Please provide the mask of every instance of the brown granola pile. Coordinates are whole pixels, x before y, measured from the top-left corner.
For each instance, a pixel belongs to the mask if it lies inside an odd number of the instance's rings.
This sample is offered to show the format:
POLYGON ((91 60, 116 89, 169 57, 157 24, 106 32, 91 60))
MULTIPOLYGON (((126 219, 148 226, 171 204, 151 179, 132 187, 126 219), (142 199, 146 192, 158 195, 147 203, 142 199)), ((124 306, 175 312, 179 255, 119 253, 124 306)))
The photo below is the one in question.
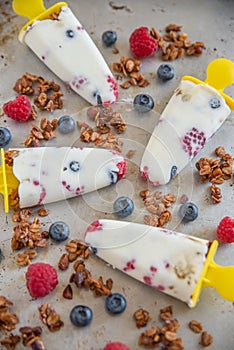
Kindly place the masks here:
POLYGON ((131 86, 145 87, 149 85, 149 80, 145 79, 144 75, 140 73, 141 60, 132 57, 128 58, 121 56, 119 62, 117 62, 113 63, 113 69, 116 74, 115 73, 116 80, 121 80, 126 77, 126 80, 119 86, 124 89, 128 89, 131 86))
POLYGON ((162 53, 162 60, 166 61, 171 60, 182 58, 185 54, 188 56, 194 56, 198 57, 202 54, 202 50, 206 47, 205 46, 204 42, 197 41, 193 42, 189 39, 187 34, 183 32, 181 33, 182 26, 174 24, 170 24, 165 28, 166 34, 160 35, 155 28, 152 28, 150 33, 157 41, 158 39, 158 44, 161 49, 162 53))
POLYGON ((171 219, 172 215, 170 211, 167 209, 170 207, 175 203, 176 199, 175 195, 169 193, 165 195, 164 195, 159 191, 152 192, 151 194, 148 189, 146 190, 142 190, 139 195, 143 198, 144 204, 147 210, 150 214, 151 215, 145 215, 144 218, 144 223, 151 226, 158 227, 162 227, 171 219))
POLYGON ((126 128, 126 123, 122 115, 118 112, 114 112, 111 106, 105 107, 92 106, 88 108, 87 113, 87 117, 91 122, 95 122, 95 126, 93 127, 86 123, 78 120, 77 124, 80 129, 80 137, 81 141, 87 143, 92 142, 98 147, 110 149, 121 152, 122 142, 113 134, 115 133, 120 134, 124 132, 126 128), (103 136, 106 134, 106 137, 103 136))
POLYGON ((107 279, 105 284, 101 275, 98 279, 93 278, 92 274, 86 267, 84 261, 86 259, 89 257, 89 249, 88 245, 84 242, 80 240, 72 240, 66 244, 65 248, 67 252, 62 255, 59 261, 58 266, 60 270, 65 270, 69 267, 69 263, 74 262, 73 266, 74 272, 70 277, 69 283, 64 290, 63 297, 67 299, 73 299, 73 291, 70 283, 74 283, 78 288, 84 287, 88 289, 93 291, 94 296, 109 295, 113 286, 113 282, 111 278, 107 279))
POLYGON ((50 81, 46 80, 42 77, 31 74, 27 72, 17 80, 13 88, 18 94, 22 94, 26 95, 35 96, 34 101, 35 105, 41 110, 46 110, 51 112, 57 109, 62 109, 63 105, 63 102, 61 98, 64 95, 60 91, 60 85, 56 84, 54 81, 50 81))
POLYGON ((15 314, 10 311, 10 307, 14 304, 12 302, 5 297, 4 296, 0 296, 0 331, 2 330, 7 332, 12 330, 15 329, 19 321, 19 320, 16 314, 15 314))
POLYGON ((180 325, 178 320, 172 318, 173 314, 173 309, 172 305, 160 310, 160 317, 163 322, 164 320, 164 324, 162 327, 156 326, 152 327, 152 328, 147 330, 140 335, 138 343, 139 345, 151 348, 155 348, 162 347, 165 349, 182 350, 184 349, 182 339, 178 336, 177 331, 180 325))
POLYGON ((233 157, 227 153, 224 147, 220 146, 215 149, 215 153, 218 158, 213 159, 209 158, 201 158, 196 162, 196 167, 199 172, 200 178, 203 183, 211 182, 210 190, 212 202, 215 204, 220 203, 222 196, 220 186, 216 186, 223 184, 225 180, 231 179, 233 172, 233 157))
POLYGON ((41 231, 41 224, 40 220, 35 216, 31 222, 30 217, 32 213, 31 209, 22 209, 22 210, 15 212, 12 217, 13 222, 17 223, 13 228, 13 235, 11 243, 12 251, 19 250, 28 247, 22 254, 18 253, 16 262, 18 266, 22 266, 29 265, 33 259, 37 256, 37 247, 42 248, 46 247, 48 241, 49 235, 48 231, 41 231))
POLYGON ((36 147, 40 146, 40 142, 43 140, 47 141, 56 137, 54 132, 56 128, 58 123, 58 119, 52 119, 54 120, 50 121, 46 118, 42 118, 40 121, 40 126, 34 125, 33 124, 29 135, 25 141, 24 145, 27 147, 36 147))

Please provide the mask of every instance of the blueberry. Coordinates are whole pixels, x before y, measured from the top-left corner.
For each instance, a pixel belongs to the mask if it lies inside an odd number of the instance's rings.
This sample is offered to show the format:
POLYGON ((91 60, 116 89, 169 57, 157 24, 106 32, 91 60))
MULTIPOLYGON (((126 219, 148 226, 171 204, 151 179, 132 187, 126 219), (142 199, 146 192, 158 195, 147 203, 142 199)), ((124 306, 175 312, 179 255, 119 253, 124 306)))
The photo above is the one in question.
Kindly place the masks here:
POLYGON ((214 97, 210 99, 209 104, 210 102, 210 107, 213 109, 219 108, 221 104, 220 99, 216 97, 214 97))
POLYGON ((90 324, 92 320, 93 314, 92 310, 87 306, 82 305, 78 305, 74 307, 73 308, 70 313, 70 319, 73 324, 77 327, 82 327, 86 326, 90 324))
POLYGON ((177 166, 173 165, 175 166, 172 166, 171 171, 170 179, 172 179, 176 176, 177 172, 177 166))
POLYGON ((134 205, 133 201, 129 198, 124 196, 120 196, 122 197, 117 198, 114 203, 113 206, 114 213, 121 218, 127 217, 128 216, 132 213, 134 209, 134 205))
POLYGON ((71 161, 69 165, 70 169, 74 172, 78 172, 80 169, 80 163, 77 161, 71 161))
POLYGON ((9 130, 10 129, 8 129, 4 127, 0 127, 0 147, 4 147, 5 146, 10 142, 11 138, 11 134, 9 130))
POLYGON ((190 202, 185 202, 187 203, 182 204, 179 210, 179 213, 183 221, 187 222, 192 221, 194 221, 198 216, 198 208, 194 203, 190 202))
POLYGON ((146 94, 139 94, 135 96, 133 103, 134 108, 138 111, 138 112, 143 113, 147 112, 153 109, 154 105, 154 103, 153 99, 150 95, 146 94))
POLYGON ((115 31, 107 30, 109 31, 105 31, 102 35, 102 40, 104 44, 108 47, 112 45, 116 42, 117 38, 117 33, 115 31))
POLYGON ((158 78, 164 81, 166 81, 172 79, 174 76, 174 69, 172 65, 168 64, 162 64, 158 67, 157 74, 158 78))
POLYGON ((122 294, 118 293, 112 293, 106 297, 105 304, 106 308, 109 312, 113 314, 117 314, 121 313, 126 309, 127 303, 125 298, 122 294))
POLYGON ((72 132, 75 128, 75 121, 71 116, 67 115, 60 117, 58 121, 58 127, 59 131, 63 134, 66 134, 72 132))
POLYGON ((64 241, 69 237, 70 233, 70 229, 68 225, 64 222, 60 221, 57 221, 52 224, 49 229, 49 234, 51 238, 52 239, 59 242, 60 241, 64 241))
POLYGON ((117 182, 118 178, 118 174, 116 172, 112 171, 111 173, 110 171, 111 183, 111 184, 115 184, 117 182))
POLYGON ((75 34, 73 30, 67 30, 66 32, 66 36, 70 38, 72 38, 76 35, 75 34))

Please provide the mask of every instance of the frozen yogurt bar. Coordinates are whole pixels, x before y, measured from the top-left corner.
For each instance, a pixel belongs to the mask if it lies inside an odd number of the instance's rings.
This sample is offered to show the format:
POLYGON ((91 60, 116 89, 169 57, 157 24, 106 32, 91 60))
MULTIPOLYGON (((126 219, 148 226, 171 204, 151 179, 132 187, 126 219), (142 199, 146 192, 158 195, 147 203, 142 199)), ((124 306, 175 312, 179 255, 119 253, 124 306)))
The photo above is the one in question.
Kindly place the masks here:
MULTIPOLYGON (((68 6, 64 3, 59 3, 48 10, 42 9, 42 13, 38 15, 25 26, 21 31, 19 37, 20 41, 25 44, 62 80, 72 89, 82 97, 93 105, 97 104, 97 95, 101 97, 103 104, 109 104, 115 102, 118 96, 118 88, 115 80, 108 66, 100 52, 87 32, 68 6)), ((24 5, 21 0, 14 0, 13 5, 15 12, 22 14, 20 11, 24 5)), ((35 1, 31 1, 28 6, 36 7, 35 1)))
MULTIPOLYGON (((166 184, 188 164, 199 152, 221 126, 234 108, 234 104, 233 100, 216 88, 214 82, 210 84, 202 82, 197 79, 190 77, 184 77, 168 103, 153 131, 142 158, 140 169, 141 175, 152 184, 156 186, 166 184)), ((212 78, 215 66, 217 66, 216 75, 219 70, 222 75, 221 69, 222 64, 228 64, 230 72, 230 84, 234 78, 234 64, 230 61, 223 59, 217 59, 208 65, 208 72, 212 78)))
POLYGON ((206 286, 211 286, 217 289, 223 297, 231 301, 234 300, 234 286, 233 282, 234 272, 234 267, 223 267, 219 266, 212 260, 218 245, 217 240, 212 243, 207 240, 187 235, 174 231, 163 228, 153 227, 141 224, 129 222, 102 219, 94 222, 88 226, 85 236, 85 241, 89 244, 92 251, 99 257, 109 264, 130 276, 160 291, 176 298, 186 303, 191 307, 195 306, 197 302, 202 288, 206 286))
MULTIPOLYGON (((59 201, 83 194, 114 184, 124 176, 126 172, 126 162, 122 155, 106 149, 65 147, 40 147, 36 148, 21 148, 8 151, 7 158, 12 154, 12 165, 6 165, 7 182, 12 183, 12 176, 17 185, 20 208, 27 207, 59 201), (10 176, 7 172, 11 171, 10 176)), ((11 195, 11 190, 8 194, 11 195)))

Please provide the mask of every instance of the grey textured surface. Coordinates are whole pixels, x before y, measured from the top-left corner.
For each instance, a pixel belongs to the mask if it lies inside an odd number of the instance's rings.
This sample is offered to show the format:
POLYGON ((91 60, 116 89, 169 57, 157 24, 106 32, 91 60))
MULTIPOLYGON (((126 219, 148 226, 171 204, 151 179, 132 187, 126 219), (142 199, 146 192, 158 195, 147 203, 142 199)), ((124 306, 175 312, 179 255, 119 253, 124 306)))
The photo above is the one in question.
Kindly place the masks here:
MULTIPOLYGON (((113 218, 111 212, 113 201, 122 194, 132 197, 136 208, 132 216, 126 219, 142 223, 145 212, 138 192, 147 186, 140 178, 138 170, 142 153, 158 118, 183 75, 191 75, 204 80, 206 68, 209 62, 218 57, 224 57, 234 60, 234 2, 226 0, 181 0, 113 1, 115 2, 89 0, 83 1, 69 0, 68 4, 88 31, 110 66, 122 55, 126 57, 130 56, 128 41, 130 34, 135 28, 143 25, 157 28, 162 34, 166 25, 173 23, 180 24, 191 40, 205 42, 206 48, 201 57, 185 57, 172 63, 177 74, 174 79, 164 84, 160 83, 156 78, 157 67, 162 63, 159 53, 152 57, 142 60, 141 71, 150 82, 149 86, 143 90, 133 87, 128 90, 120 89, 119 103, 114 108, 121 110, 128 124, 127 131, 121 136, 124 142, 123 155, 131 149, 137 150, 134 157, 128 161, 128 171, 126 179, 116 185, 82 197, 45 206, 50 210, 50 216, 41 219, 46 230, 52 222, 59 219, 67 222, 71 228, 71 238, 83 238, 85 229, 89 223, 99 218, 113 218), (134 96, 141 91, 153 95, 155 102, 154 112, 138 119, 132 111, 131 102, 134 96), (103 47, 100 34, 109 29, 116 30, 118 34, 117 46, 119 53, 113 54, 112 49, 103 47), (111 3, 117 6, 124 5, 121 9, 114 9, 111 3)), ((127 299, 128 305, 124 314, 114 317, 107 314, 104 307, 104 298, 94 298, 92 294, 85 290, 74 290, 74 300, 64 300, 61 293, 68 282, 72 269, 59 274, 59 285, 53 293, 41 300, 32 300, 27 292, 24 276, 26 268, 16 267, 16 254, 11 251, 12 226, 11 213, 5 216, 1 197, 0 232, 1 248, 4 253, 0 268, 0 294, 9 298, 14 304, 13 310, 20 317, 20 326, 29 325, 41 325, 36 307, 48 301, 60 314, 65 326, 57 333, 51 333, 43 325, 43 339, 46 349, 54 350, 59 348, 66 349, 101 350, 107 341, 123 341, 133 350, 138 348, 138 337, 143 330, 137 330, 132 315, 139 306, 149 310, 152 318, 147 328, 160 323, 158 319, 159 310, 168 305, 174 305, 174 316, 180 323, 179 335, 183 338, 185 350, 201 349, 200 336, 191 332, 188 327, 188 322, 193 319, 203 322, 204 330, 213 335, 214 341, 209 349, 216 350, 220 349, 234 350, 234 308, 232 303, 224 300, 211 288, 204 289, 196 309, 190 309, 182 303, 138 282, 111 268, 94 256, 86 262, 95 277, 101 275, 105 278, 112 277, 114 284, 113 290, 123 293, 127 299), (79 330, 72 326, 69 319, 69 311, 75 304, 88 304, 93 309, 94 317, 92 324, 87 328, 79 330)), ((228 215, 233 216, 233 179, 222 184, 223 201, 217 205, 212 205, 208 198, 208 185, 200 184, 194 165, 196 160, 202 156, 214 156, 213 152, 216 147, 221 145, 234 156, 233 138, 234 132, 233 112, 221 128, 193 162, 171 183, 161 189, 165 193, 172 192, 179 198, 173 209, 173 218, 167 227, 189 234, 212 240, 218 223, 223 216, 228 215), (199 206, 199 216, 197 220, 186 225, 181 223, 178 217, 179 199, 182 194, 186 195, 199 206)), ((64 114, 71 114, 77 119, 84 118, 84 109, 89 105, 73 92, 68 92, 62 82, 40 62, 32 52, 17 41, 17 33, 25 23, 25 19, 19 17, 11 11, 11 1, 2 1, 0 5, 0 101, 1 105, 16 95, 12 89, 17 78, 27 71, 61 83, 61 87, 64 94, 64 110, 54 112, 52 116, 41 114, 49 118, 58 117, 64 114)), ((21 147, 31 127, 31 123, 17 124, 2 116, 0 120, 0 126, 8 126, 13 136, 10 147, 21 147)), ((58 258, 64 250, 63 244, 50 243, 47 249, 41 250, 35 261, 45 261, 57 266, 58 258)), ((223 265, 234 265, 234 245, 221 244, 216 255, 216 262, 223 265)), ((56 133, 57 137, 46 145, 50 146, 63 146, 81 145, 78 130, 68 137, 56 133)), ((233 86, 225 90, 234 98, 233 86)), ((46 1, 45 6, 49 8, 55 1, 46 1)), ((146 253, 142 246, 142 255, 146 253)), ((23 348, 22 344, 16 348, 23 348)))

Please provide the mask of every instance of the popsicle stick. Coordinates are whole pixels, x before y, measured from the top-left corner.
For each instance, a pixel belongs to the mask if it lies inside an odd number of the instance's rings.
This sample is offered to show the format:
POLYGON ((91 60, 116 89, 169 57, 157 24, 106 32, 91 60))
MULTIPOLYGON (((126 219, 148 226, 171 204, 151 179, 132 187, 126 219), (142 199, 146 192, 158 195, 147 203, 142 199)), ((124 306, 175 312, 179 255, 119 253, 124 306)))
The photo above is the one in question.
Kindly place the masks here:
POLYGON ((1 159, 0 176, 0 192, 3 194, 4 198, 4 205, 5 211, 7 214, 9 210, 8 195, 8 191, 6 175, 6 170, 5 161, 4 150, 5 149, 1 148, 1 159))

